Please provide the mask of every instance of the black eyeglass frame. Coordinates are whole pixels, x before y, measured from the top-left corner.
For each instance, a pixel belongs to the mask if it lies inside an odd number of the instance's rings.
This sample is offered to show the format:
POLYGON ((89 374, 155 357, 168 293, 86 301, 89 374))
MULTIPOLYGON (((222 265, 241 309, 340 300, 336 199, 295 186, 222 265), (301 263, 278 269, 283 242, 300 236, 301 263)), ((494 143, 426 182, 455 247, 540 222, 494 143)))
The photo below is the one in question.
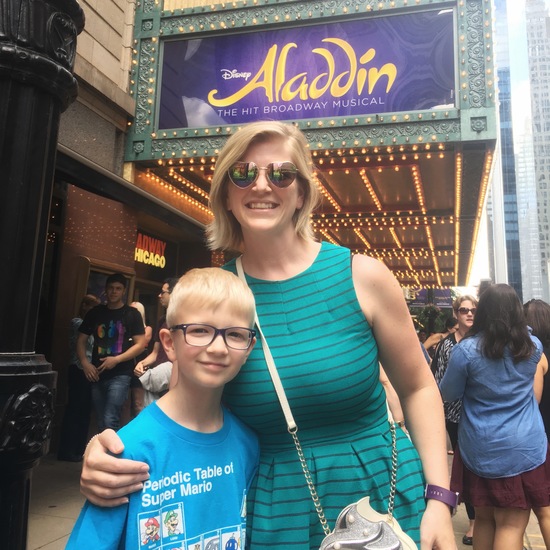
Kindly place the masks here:
POLYGON ((240 351, 245 351, 249 349, 253 339, 257 334, 255 330, 247 327, 240 327, 234 326, 220 329, 211 325, 200 323, 191 323, 187 324, 179 324, 169 328, 172 333, 180 329, 183 334, 185 342, 189 345, 195 347, 205 347, 211 345, 217 337, 219 335, 221 335, 225 344, 228 348, 240 351), (208 343, 202 344, 196 344, 190 343, 187 339, 187 329, 190 327, 207 327, 214 330, 213 338, 208 343), (246 347, 238 348, 228 343, 226 336, 227 331, 230 331, 236 329, 247 331, 249 335, 248 341, 246 347))
POLYGON ((260 170, 265 170, 267 177, 272 184, 279 188, 283 189, 288 187, 294 183, 299 174, 297 167, 290 161, 275 161, 271 162, 265 167, 258 166, 256 163, 252 162, 237 161, 227 170, 227 175, 232 184, 241 189, 246 189, 256 182, 260 174, 260 170), (247 175, 252 170, 254 173, 254 177, 243 186, 244 181, 242 182, 235 181, 232 176, 232 171, 237 167, 247 167, 247 175), (289 178, 278 181, 273 175, 275 170, 285 171, 285 173, 293 175, 292 179, 289 178))

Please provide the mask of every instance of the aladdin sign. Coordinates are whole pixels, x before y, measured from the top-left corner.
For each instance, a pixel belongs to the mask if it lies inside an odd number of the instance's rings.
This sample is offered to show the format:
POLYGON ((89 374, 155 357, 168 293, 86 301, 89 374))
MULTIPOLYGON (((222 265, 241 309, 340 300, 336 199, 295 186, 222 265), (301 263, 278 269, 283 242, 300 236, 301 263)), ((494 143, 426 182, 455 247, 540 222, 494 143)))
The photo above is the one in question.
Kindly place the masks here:
POLYGON ((454 62, 453 10, 443 10, 301 27, 298 33, 295 28, 254 33, 235 33, 202 39, 164 41, 162 78, 159 111, 159 129, 207 126, 247 122, 264 118, 282 120, 447 108, 454 106, 455 73, 454 62))

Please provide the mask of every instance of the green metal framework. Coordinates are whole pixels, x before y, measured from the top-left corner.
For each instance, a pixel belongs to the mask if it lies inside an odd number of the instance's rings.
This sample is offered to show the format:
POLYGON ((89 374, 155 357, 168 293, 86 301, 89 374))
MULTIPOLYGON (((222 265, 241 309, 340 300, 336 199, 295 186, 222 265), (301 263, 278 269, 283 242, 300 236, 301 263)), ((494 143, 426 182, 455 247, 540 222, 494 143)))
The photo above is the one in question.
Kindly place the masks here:
POLYGON ((161 0, 139 0, 136 5, 135 29, 130 92, 136 101, 135 119, 129 130, 125 160, 132 162, 212 156, 216 156, 230 134, 236 130, 237 125, 200 128, 190 128, 158 132, 156 128, 157 89, 160 73, 162 39, 178 37, 198 38, 232 32, 254 31, 384 16, 427 9, 454 9, 456 32, 455 56, 457 108, 376 115, 299 120, 295 123, 304 131, 312 150, 367 146, 411 145, 430 142, 439 143, 492 142, 496 139, 495 81, 491 0, 356 0, 323 0, 309 1, 243 0, 168 11, 162 9, 161 0))

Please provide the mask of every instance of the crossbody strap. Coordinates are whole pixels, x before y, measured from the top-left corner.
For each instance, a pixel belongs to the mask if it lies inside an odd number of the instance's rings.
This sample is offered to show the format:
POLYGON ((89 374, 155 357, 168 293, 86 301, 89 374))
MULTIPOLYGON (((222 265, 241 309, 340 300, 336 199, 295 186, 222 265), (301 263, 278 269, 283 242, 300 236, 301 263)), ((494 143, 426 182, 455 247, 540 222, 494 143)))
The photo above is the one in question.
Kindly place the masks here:
MULTIPOLYGON (((255 314, 255 323, 261 338, 261 342, 266 361, 274 387, 281 405, 287 424, 288 429, 291 434, 293 430, 297 431, 297 426, 294 420, 286 394, 275 365, 274 360, 266 339, 262 331, 260 323, 256 311, 255 314)), ((237 273, 240 279, 248 286, 243 270, 241 257, 239 256, 236 260, 237 273)))

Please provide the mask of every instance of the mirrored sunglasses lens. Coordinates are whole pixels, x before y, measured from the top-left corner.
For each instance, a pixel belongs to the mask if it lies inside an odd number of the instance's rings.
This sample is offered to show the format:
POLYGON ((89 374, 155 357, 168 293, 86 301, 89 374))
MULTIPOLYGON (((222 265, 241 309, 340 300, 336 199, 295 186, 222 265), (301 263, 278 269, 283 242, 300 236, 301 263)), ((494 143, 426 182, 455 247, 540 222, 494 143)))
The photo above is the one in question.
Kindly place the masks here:
POLYGON ((275 162, 270 164, 269 169, 269 177, 272 183, 282 188, 290 186, 296 178, 297 172, 297 168, 291 162, 275 162))
POLYGON ((241 188, 245 188, 251 185, 256 179, 258 172, 257 166, 253 163, 237 162, 228 170, 228 175, 233 184, 241 188))

